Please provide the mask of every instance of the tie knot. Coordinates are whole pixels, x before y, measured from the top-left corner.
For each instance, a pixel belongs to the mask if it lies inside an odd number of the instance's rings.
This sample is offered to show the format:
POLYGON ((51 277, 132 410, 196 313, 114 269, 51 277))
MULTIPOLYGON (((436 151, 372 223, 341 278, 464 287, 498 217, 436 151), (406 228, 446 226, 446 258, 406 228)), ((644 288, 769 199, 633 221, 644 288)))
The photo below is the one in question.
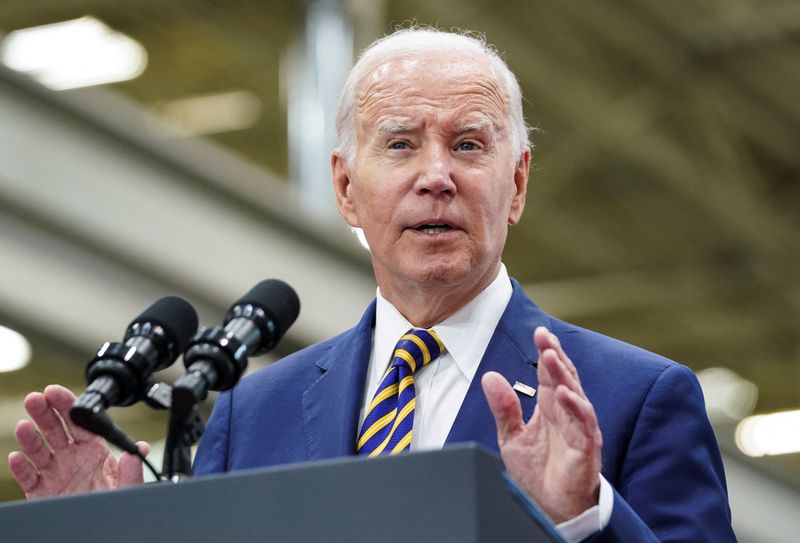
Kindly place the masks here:
POLYGON ((436 334, 432 329, 428 330, 424 329, 412 329, 400 338, 396 346, 393 357, 393 366, 407 363, 413 373, 419 368, 427 364, 431 361, 439 357, 445 350, 444 346, 436 334))

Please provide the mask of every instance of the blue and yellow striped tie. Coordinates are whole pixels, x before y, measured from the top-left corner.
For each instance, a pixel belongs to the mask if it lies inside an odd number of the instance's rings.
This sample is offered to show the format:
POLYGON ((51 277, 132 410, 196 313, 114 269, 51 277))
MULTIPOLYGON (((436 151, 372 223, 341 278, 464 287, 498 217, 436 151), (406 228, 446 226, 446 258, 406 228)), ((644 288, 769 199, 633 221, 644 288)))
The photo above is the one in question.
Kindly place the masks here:
POLYGON ((412 329, 399 340, 395 348, 392 361, 384 376, 376 393, 367 409, 367 413, 355 448, 359 455, 377 456, 381 454, 389 454, 394 455, 409 449, 412 437, 413 418, 416 400, 413 374, 418 369, 439 357, 446 350, 433 330, 412 329))

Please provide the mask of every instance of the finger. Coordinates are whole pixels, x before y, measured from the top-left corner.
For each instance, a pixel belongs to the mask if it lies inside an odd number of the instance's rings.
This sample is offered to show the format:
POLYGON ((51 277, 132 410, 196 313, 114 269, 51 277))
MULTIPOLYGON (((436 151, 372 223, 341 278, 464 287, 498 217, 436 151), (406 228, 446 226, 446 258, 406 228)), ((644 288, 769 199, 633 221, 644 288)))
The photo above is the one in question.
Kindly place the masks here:
POLYGON ((47 400, 41 392, 32 392, 25 397, 23 405, 33 421, 39 429, 45 442, 52 448, 55 444, 62 448, 67 442, 67 436, 64 432, 64 428, 51 408, 47 403, 47 400))
POLYGON ((26 410, 46 441, 51 447, 59 449, 67 445, 69 441, 61 421, 50 406, 44 394, 36 392, 27 395, 23 403, 26 410))
POLYGON ((578 379, 571 373, 564 362, 553 349, 547 348, 540 357, 537 372, 538 379, 541 385, 554 388, 559 385, 563 385, 584 397, 584 394, 578 379))
POLYGON ((578 376, 577 370, 569 357, 563 349, 560 341, 557 336, 541 325, 534 332, 534 341, 541 356, 542 352, 549 348, 555 350, 559 357, 563 359, 569 370, 577 380, 578 376))
POLYGON ((501 446, 508 439, 512 437, 522 430, 524 426, 520 401, 505 378, 495 372, 488 372, 481 378, 481 384, 488 403, 496 422, 498 433, 498 442, 501 446))
POLYGON ((74 423, 69 415, 69 412, 76 399, 75 395, 68 389, 60 385, 48 385, 43 391, 49 405, 58 413, 67 429, 71 435, 71 439, 78 443, 84 443, 96 438, 94 434, 80 427, 74 423))
MULTIPOLYGON (((143 462, 138 456, 128 453, 124 453, 120 458, 118 465, 119 483, 120 487, 139 485, 143 484, 143 462)), ((139 441, 136 444, 140 452, 145 456, 150 452, 150 446, 148 443, 139 441)))
POLYGON ((39 476, 36 471, 27 458, 21 451, 12 451, 8 457, 8 466, 12 475, 17 481, 23 492, 27 495, 34 491, 39 482, 39 476))
POLYGON ((571 435, 572 444, 583 450, 592 451, 602 446, 602 435, 600 431, 595 412, 591 402, 565 387, 561 386, 556 390, 556 398, 558 403, 572 423, 577 427, 578 432, 564 432, 564 435, 571 435))
POLYGON ((24 453, 36 469, 40 470, 46 468, 50 463, 52 459, 52 453, 45 442, 36 430, 32 422, 25 420, 17 422, 14 433, 22 453, 24 453))

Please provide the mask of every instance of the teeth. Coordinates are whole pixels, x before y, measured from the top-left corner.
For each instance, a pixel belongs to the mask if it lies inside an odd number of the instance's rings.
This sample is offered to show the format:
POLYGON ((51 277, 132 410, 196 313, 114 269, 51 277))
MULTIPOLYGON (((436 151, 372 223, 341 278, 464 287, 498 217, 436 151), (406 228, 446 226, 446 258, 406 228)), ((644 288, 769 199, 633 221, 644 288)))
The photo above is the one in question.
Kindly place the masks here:
POLYGON ((432 235, 440 233, 446 231, 450 229, 450 227, 446 225, 427 225, 419 228, 423 233, 432 235))

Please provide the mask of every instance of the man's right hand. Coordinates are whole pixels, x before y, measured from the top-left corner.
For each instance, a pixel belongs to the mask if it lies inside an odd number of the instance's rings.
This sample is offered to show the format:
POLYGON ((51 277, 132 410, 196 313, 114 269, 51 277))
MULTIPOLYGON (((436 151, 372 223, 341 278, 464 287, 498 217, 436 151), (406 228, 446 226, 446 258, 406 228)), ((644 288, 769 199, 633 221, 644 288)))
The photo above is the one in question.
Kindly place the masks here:
MULTIPOLYGON (((142 462, 138 457, 125 453, 118 462, 111 452, 105 440, 75 425, 69 417, 69 411, 76 398, 69 390, 59 385, 49 385, 42 393, 34 392, 25 397, 24 406, 33 421, 23 420, 16 425, 15 435, 21 450, 10 452, 8 459, 9 468, 28 499, 143 484, 142 462)), ((140 441, 137 445, 144 455, 149 451, 149 445, 140 441)))

